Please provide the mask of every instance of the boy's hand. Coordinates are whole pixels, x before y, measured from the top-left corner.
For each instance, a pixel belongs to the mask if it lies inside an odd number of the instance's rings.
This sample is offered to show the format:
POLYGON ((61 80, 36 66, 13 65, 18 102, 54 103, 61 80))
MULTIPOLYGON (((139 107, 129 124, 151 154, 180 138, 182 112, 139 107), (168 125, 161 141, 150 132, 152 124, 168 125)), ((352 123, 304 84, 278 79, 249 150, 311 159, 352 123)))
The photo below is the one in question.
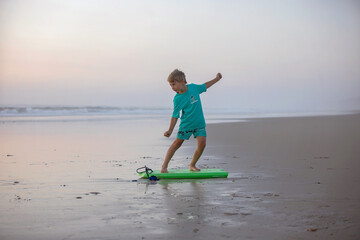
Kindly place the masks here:
POLYGON ((213 79, 205 83, 207 89, 209 88, 217 82, 222 78, 222 74, 221 73, 217 73, 216 77, 213 79))
POLYGON ((169 130, 165 132, 164 135, 166 137, 170 137, 172 133, 173 132, 169 130))
POLYGON ((216 78, 218 80, 220 80, 222 78, 222 74, 221 73, 217 73, 216 78))

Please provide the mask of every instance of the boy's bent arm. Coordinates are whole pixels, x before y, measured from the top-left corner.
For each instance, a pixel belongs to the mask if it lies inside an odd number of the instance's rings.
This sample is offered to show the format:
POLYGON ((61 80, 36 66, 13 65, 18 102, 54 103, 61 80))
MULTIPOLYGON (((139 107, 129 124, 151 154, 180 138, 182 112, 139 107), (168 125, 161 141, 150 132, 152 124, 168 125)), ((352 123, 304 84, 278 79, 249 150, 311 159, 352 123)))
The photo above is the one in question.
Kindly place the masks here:
POLYGON ((178 118, 171 117, 171 120, 169 130, 170 131, 172 132, 177 122, 178 118))
POLYGON ((207 89, 208 88, 209 88, 221 79, 222 77, 221 73, 218 73, 215 78, 205 83, 207 89))
POLYGON ((170 137, 170 136, 172 133, 174 129, 177 122, 178 118, 176 118, 172 117, 170 123, 169 130, 164 133, 164 136, 169 137, 170 137))

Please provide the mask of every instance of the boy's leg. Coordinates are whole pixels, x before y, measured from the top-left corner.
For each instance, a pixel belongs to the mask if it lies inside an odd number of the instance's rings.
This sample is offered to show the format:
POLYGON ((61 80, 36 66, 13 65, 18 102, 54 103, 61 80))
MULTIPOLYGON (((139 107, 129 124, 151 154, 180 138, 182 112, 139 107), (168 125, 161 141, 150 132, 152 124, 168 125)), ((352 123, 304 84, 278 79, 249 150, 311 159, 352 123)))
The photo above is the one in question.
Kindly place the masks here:
POLYGON ((162 173, 166 173, 168 172, 167 170, 168 164, 171 159, 176 151, 182 144, 184 141, 184 139, 182 139, 176 138, 175 140, 169 148, 165 157, 164 163, 163 163, 161 171, 162 173))
POLYGON ((202 136, 197 136, 196 138, 198 143, 197 148, 193 156, 193 158, 190 164, 190 170, 195 171, 200 171, 200 169, 195 166, 198 160, 202 154, 206 146, 206 137, 202 136))

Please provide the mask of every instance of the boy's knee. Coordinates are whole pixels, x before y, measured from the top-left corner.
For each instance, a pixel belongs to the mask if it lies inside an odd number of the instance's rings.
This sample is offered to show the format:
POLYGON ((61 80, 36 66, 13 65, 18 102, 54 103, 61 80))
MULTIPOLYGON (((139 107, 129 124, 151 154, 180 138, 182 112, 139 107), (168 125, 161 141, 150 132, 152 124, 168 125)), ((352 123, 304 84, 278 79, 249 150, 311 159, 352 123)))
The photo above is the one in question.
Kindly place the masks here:
POLYGON ((174 147, 177 148, 181 147, 181 146, 183 142, 184 141, 180 139, 176 139, 173 144, 174 147))
POLYGON ((206 141, 199 141, 198 144, 198 148, 203 149, 206 147, 206 141))

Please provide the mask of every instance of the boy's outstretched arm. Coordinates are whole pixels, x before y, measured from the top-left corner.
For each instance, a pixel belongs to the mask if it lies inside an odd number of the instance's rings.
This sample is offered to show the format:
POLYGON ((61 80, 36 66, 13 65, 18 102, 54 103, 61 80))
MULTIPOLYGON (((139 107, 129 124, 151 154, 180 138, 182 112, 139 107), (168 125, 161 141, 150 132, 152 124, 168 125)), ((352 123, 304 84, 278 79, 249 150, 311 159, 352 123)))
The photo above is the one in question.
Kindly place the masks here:
POLYGON ((209 88, 214 84, 219 81, 222 77, 221 73, 217 73, 216 77, 213 79, 205 83, 207 89, 209 88))
POLYGON ((165 138, 166 137, 170 137, 177 122, 178 118, 176 118, 172 117, 171 120, 169 128, 169 130, 164 133, 165 138))

